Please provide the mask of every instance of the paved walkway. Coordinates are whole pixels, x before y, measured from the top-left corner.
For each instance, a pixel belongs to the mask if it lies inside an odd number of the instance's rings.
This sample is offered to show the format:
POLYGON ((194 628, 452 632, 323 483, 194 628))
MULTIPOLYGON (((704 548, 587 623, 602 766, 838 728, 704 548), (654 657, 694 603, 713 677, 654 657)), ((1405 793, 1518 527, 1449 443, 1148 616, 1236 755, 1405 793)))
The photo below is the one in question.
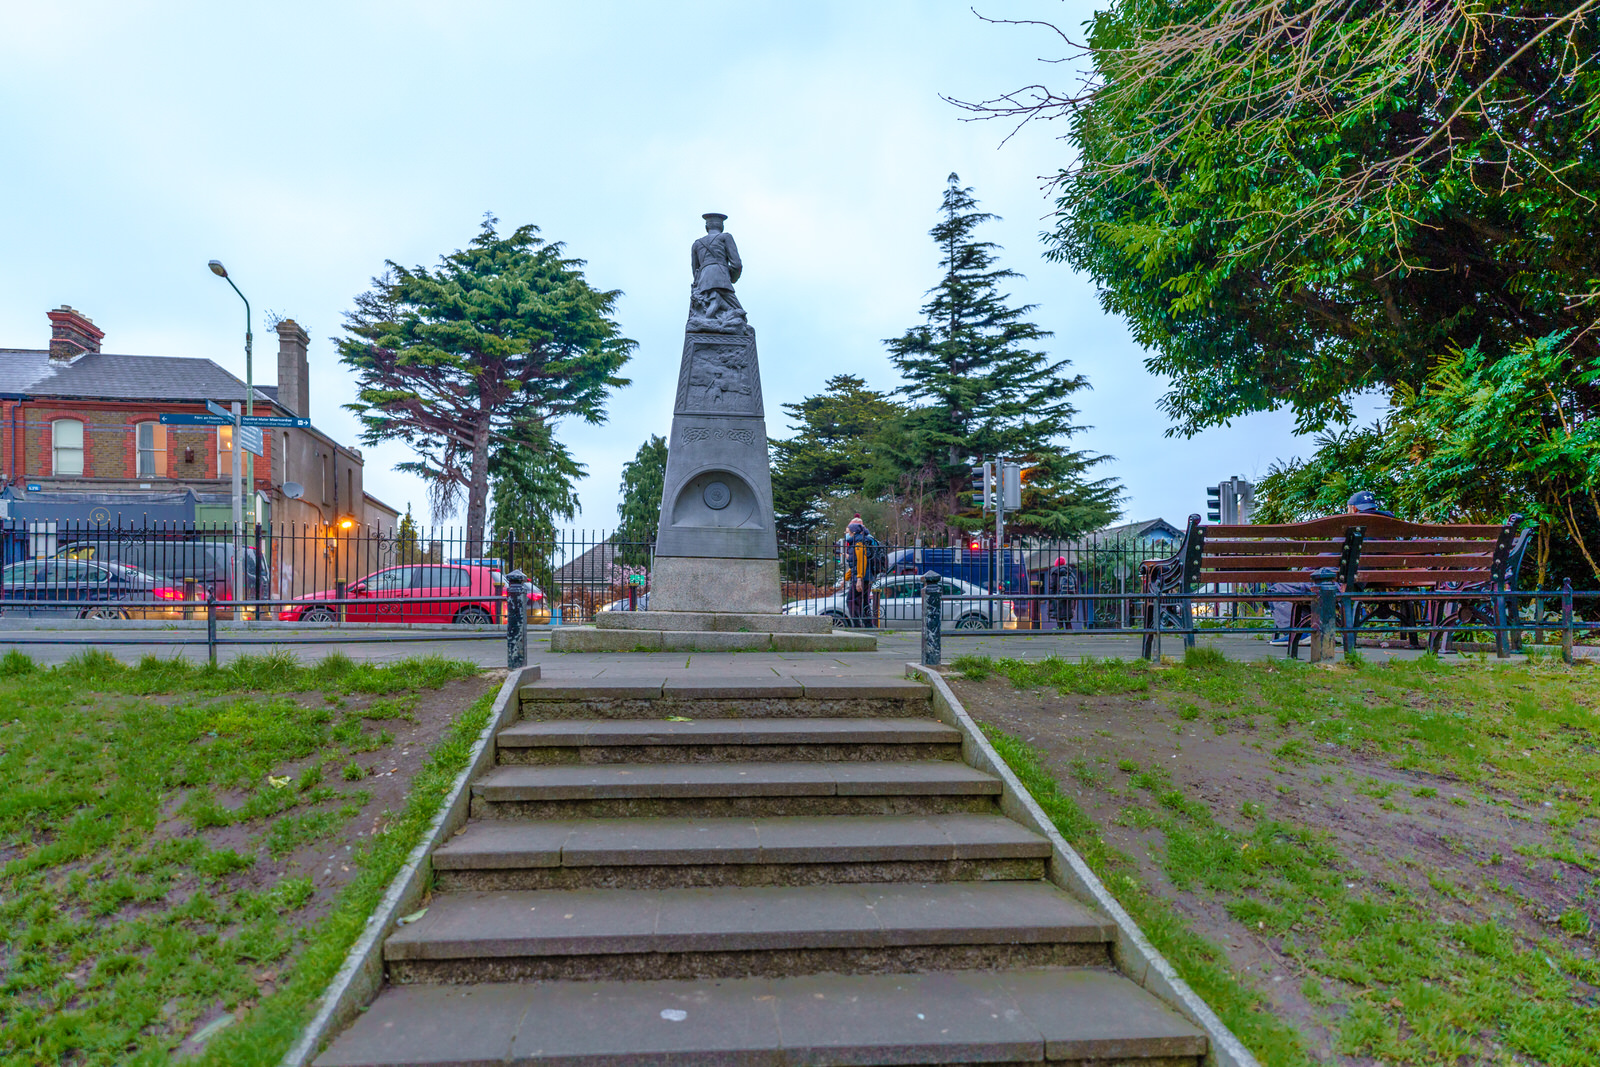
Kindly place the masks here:
MULTIPOLYGON (((806 664, 806 672, 829 671, 850 674, 899 676, 906 661, 920 658, 920 635, 906 631, 881 631, 878 651, 871 653, 744 652, 740 653, 550 653, 548 629, 530 630, 528 657, 543 666, 546 676, 597 677, 607 672, 636 672, 639 667, 670 672, 709 668, 734 676, 772 671, 786 675, 798 663, 806 664)), ((278 643, 270 632, 241 634, 250 644, 220 644, 219 662, 284 647, 308 662, 337 651, 357 661, 388 662, 412 656, 434 654, 463 659, 488 667, 505 666, 504 638, 396 631, 363 633, 360 641, 332 631, 313 643, 278 643)), ((90 632, 0 632, 0 653, 14 648, 45 664, 61 663, 86 648, 100 648, 131 665, 147 655, 205 660, 207 653, 202 634, 140 631, 117 633, 98 630, 90 632), (178 644, 176 640, 202 638, 200 644, 178 644), (61 643, 28 643, 41 638, 61 643)), ((1140 654, 1138 637, 1056 632, 1018 633, 1001 636, 944 635, 944 661, 966 654, 1035 659, 1048 656, 1135 659, 1140 654)), ((1200 645, 1217 648, 1230 660, 1248 661, 1283 658, 1285 653, 1258 636, 1201 636, 1200 645)), ((1369 661, 1414 658, 1421 654, 1412 648, 1363 648, 1360 653, 1369 661)), ((1184 654, 1181 637, 1164 638, 1163 653, 1174 658, 1184 654)), ((1600 659, 1600 648, 1579 646, 1576 655, 1600 659)), ((1460 656, 1446 655, 1443 663, 1463 662, 1460 656)))

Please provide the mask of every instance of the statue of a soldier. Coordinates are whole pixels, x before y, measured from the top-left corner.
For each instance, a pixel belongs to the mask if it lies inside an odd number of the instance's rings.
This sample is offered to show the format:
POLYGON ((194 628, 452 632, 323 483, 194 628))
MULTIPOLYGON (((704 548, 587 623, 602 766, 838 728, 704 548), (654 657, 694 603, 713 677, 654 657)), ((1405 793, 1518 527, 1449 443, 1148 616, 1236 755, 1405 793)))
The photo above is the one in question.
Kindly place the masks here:
POLYGON ((692 285, 689 327, 690 331, 742 333, 748 329, 746 314, 732 288, 742 274, 742 265, 734 239, 722 229, 726 215, 714 212, 703 214, 707 235, 695 241, 692 247, 692 267, 694 280, 692 285))

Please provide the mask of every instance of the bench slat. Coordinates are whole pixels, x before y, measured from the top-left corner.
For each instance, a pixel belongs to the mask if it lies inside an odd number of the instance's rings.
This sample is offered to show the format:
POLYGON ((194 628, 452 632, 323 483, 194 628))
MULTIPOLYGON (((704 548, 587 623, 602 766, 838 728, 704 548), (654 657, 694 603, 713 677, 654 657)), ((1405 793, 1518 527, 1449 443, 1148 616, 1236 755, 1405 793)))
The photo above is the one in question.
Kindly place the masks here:
POLYGON ((1360 569, 1407 569, 1431 567, 1453 567, 1488 568, 1493 560, 1493 552, 1449 554, 1378 555, 1363 552, 1360 559, 1360 569))
POLYGON ((1229 541, 1208 538, 1203 545, 1203 553, 1208 556, 1215 555, 1236 555, 1240 556, 1286 554, 1337 554, 1342 550, 1343 538, 1320 540, 1282 540, 1229 541))
POLYGON ((1463 583, 1485 581, 1490 577, 1490 569, 1441 568, 1437 569, 1404 569, 1369 571, 1363 569, 1358 572, 1357 581, 1363 584, 1379 584, 1387 586, 1433 586, 1446 582, 1463 583))
POLYGON ((1223 583, 1239 584, 1311 581, 1309 570, 1299 571, 1280 569, 1257 571, 1200 571, 1197 580, 1199 584, 1223 583))
POLYGON ((1498 542, 1498 538, 1469 540, 1393 539, 1363 539, 1363 554, 1383 554, 1391 552, 1415 552, 1421 549, 1430 552, 1475 552, 1492 553, 1498 542))
POLYGON ((1245 557, 1213 556, 1208 553, 1201 558, 1202 570, 1264 569, 1269 568, 1312 569, 1327 566, 1337 566, 1340 558, 1337 554, 1290 555, 1271 557, 1245 557))

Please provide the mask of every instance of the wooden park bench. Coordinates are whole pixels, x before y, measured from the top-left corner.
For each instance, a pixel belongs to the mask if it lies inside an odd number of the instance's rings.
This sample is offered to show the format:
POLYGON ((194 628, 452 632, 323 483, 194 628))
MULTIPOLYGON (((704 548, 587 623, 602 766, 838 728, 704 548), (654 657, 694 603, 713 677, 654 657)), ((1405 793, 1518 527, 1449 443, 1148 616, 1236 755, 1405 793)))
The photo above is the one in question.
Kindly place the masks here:
MULTIPOLYGON (((1207 585, 1263 587, 1276 583, 1311 583, 1313 572, 1329 567, 1340 591, 1359 595, 1344 600, 1339 622, 1346 651, 1353 650, 1357 627, 1371 619, 1389 615, 1400 628, 1428 628, 1430 650, 1443 651, 1453 628, 1485 621, 1504 628, 1512 618, 1505 591, 1513 588, 1527 538, 1515 532, 1522 518, 1515 514, 1503 525, 1422 524, 1371 514, 1343 514, 1290 525, 1201 525, 1198 515, 1191 515, 1182 541, 1171 557, 1142 563, 1145 620, 1144 655, 1153 656, 1157 628, 1184 631, 1186 646, 1194 643, 1193 603, 1207 585), (1398 592, 1437 592, 1457 589, 1463 593, 1460 601, 1393 599, 1398 592)), ((1288 656, 1297 657, 1301 634, 1310 627, 1314 613, 1311 594, 1279 594, 1269 599, 1296 600, 1289 636, 1288 656)), ((1495 636, 1503 651, 1506 635, 1503 630, 1495 636)))

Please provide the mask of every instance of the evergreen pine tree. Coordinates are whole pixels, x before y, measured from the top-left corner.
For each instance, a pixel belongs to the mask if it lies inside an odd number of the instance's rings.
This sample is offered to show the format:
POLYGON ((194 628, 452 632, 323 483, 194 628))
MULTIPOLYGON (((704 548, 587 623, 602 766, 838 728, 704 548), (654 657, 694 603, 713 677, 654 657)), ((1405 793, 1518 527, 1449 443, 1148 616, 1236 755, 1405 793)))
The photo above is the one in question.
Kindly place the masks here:
POLYGON ((668 450, 666 438, 653 434, 641 445, 634 459, 623 465, 620 489, 622 498, 618 506, 620 523, 614 539, 626 545, 619 554, 622 561, 631 566, 642 566, 649 560, 649 551, 636 546, 642 543, 652 543, 657 539, 668 450))
POLYGON ((777 526, 781 538, 802 540, 815 534, 824 523, 829 502, 847 498, 876 498, 885 484, 894 482, 892 473, 885 477, 878 439, 902 416, 903 406, 890 396, 867 387, 863 378, 842 373, 828 379, 825 392, 804 398, 799 403, 782 405, 794 429, 793 437, 769 441, 777 526))
POLYGON ((974 231, 995 215, 979 211, 972 193, 952 172, 943 200, 942 219, 930 232, 941 251, 944 275, 922 310, 925 322, 888 341, 891 360, 908 383, 901 389, 915 404, 894 447, 904 486, 920 495, 925 527, 942 523, 955 529, 977 529, 984 522, 968 495, 973 465, 997 455, 1033 468, 1025 484, 1022 510, 1012 516, 1010 527, 1018 532, 1064 537, 1102 526, 1116 517, 1121 489, 1114 478, 1091 479, 1092 468, 1109 458, 1067 448, 1068 439, 1080 430, 1070 396, 1089 384, 1082 375, 1068 375, 1069 360, 1053 360, 1036 346, 1052 335, 1027 319, 1035 305, 1010 306, 1000 286, 1018 273, 996 266, 996 245, 976 239, 974 231))

